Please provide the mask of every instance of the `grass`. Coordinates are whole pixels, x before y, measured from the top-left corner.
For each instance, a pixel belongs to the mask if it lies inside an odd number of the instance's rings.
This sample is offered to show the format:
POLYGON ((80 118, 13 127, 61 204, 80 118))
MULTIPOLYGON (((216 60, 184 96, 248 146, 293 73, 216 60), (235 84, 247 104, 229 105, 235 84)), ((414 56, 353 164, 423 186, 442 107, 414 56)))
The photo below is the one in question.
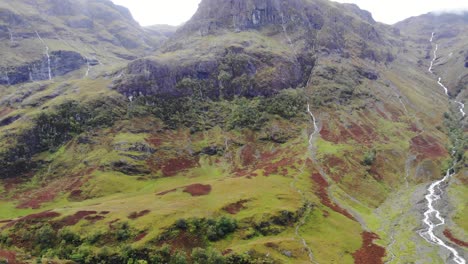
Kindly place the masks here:
MULTIPOLYGON (((455 207, 453 211, 454 215, 452 216, 452 220, 456 225, 456 229, 457 233, 464 237, 468 237, 468 224, 466 220, 466 216, 468 213, 468 187, 465 185, 459 184, 453 181, 449 186, 448 194, 451 200, 451 205, 455 207)), ((457 177, 453 180, 464 177, 460 175, 460 177, 457 177)))

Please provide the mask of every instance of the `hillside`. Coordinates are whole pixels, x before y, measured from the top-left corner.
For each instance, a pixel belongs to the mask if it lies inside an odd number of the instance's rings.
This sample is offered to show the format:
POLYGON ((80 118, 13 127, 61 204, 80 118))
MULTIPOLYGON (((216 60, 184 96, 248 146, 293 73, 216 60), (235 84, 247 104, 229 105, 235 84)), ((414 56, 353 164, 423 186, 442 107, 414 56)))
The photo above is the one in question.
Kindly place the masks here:
POLYGON ((426 228, 423 220, 427 205, 425 197, 432 182, 454 173, 439 189, 442 202, 437 205, 447 223, 433 231, 463 258, 466 254, 467 224, 466 119, 460 110, 466 99, 466 17, 458 15, 423 15, 390 26, 375 22, 370 13, 353 5, 321 0, 237 0, 231 1, 203 0, 191 20, 175 30, 164 26, 140 27, 126 9, 106 0, 55 1, 51 0, 0 2, 0 52, 2 56, 0 86, 0 257, 12 263, 36 263, 47 260, 59 263, 452 263, 457 258, 448 250, 428 242, 424 235, 426 228), (437 80, 448 87, 447 96, 437 80))

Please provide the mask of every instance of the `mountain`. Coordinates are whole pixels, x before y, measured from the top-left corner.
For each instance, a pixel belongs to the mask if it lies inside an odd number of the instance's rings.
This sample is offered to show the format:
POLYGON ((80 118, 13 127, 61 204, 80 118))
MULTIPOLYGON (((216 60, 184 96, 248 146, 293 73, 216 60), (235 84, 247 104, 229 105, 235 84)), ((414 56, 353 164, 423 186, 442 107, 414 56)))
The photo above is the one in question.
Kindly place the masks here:
MULTIPOLYGON (((468 51, 466 48, 467 37, 463 34, 468 28, 468 11, 460 14, 451 14, 447 13, 439 14, 434 14, 430 13, 419 17, 411 18, 396 24, 395 26, 399 28, 416 43, 421 43, 421 45, 427 45, 427 36, 431 37, 434 32, 433 42, 437 42, 438 46, 437 55, 435 62, 437 74, 446 80, 450 95, 461 99, 467 97, 466 88, 468 84, 468 51)), ((427 46, 425 56, 422 60, 434 55, 431 47, 427 46)))
POLYGON ((50 0, 19 0, 14 3, 0 1, 0 48, 2 54, 0 88, 0 257, 11 263, 32 263, 46 261, 61 263, 442 263, 465 257, 468 228, 466 224, 466 118, 462 115, 466 94, 466 20, 464 14, 424 15, 389 26, 375 21, 370 13, 354 5, 321 0, 203 0, 191 20, 176 29, 163 26, 140 27, 126 9, 105 0, 58 1, 50 0), (440 198, 434 208, 447 223, 432 230, 423 220, 432 199, 440 198), (445 241, 445 247, 429 243, 431 233, 445 241), (436 198, 425 196, 432 190, 438 194, 436 198))
POLYGON ((132 60, 153 49, 161 38, 153 38, 142 29, 132 17, 128 9, 114 5, 111 1, 65 1, 46 0, 42 1, 20 1, 13 3, 2 1, 0 8, 0 35, 2 42, 1 83, 11 85, 32 81, 45 80, 63 75, 82 68, 89 68, 103 64, 110 64, 128 60, 132 60))

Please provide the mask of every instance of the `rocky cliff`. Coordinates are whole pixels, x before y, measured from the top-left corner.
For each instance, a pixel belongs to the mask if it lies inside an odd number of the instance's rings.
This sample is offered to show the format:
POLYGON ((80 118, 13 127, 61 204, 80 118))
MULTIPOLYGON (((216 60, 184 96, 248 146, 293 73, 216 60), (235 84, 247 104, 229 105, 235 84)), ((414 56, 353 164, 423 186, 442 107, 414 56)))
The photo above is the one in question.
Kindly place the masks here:
POLYGON ((260 1, 203 1, 194 17, 178 30, 173 38, 162 47, 156 59, 148 58, 133 62, 115 83, 114 88, 128 97, 141 95, 182 96, 195 94, 201 82, 206 90, 202 92, 211 98, 242 96, 269 96, 287 88, 305 87, 309 79, 317 57, 322 54, 339 54, 344 57, 355 56, 381 63, 387 63, 393 59, 392 51, 384 46, 394 40, 395 33, 385 26, 374 22, 370 14, 352 5, 345 5, 345 9, 339 9, 339 5, 325 1, 282 1, 264 0, 260 1))

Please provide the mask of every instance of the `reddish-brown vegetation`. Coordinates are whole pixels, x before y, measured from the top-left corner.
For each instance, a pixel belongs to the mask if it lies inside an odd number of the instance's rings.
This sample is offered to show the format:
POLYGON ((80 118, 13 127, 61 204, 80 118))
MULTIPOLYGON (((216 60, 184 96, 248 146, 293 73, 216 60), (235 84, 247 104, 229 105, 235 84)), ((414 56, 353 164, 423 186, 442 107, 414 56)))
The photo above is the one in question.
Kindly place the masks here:
POLYGON ((370 126, 364 125, 358 125, 355 123, 351 122, 349 126, 345 127, 338 125, 332 131, 327 123, 324 123, 320 132, 321 137, 325 140, 331 142, 336 143, 334 144, 345 142, 350 139, 352 139, 359 143, 364 144, 371 144, 375 140, 377 136, 374 130, 370 126))
POLYGON ((419 133, 422 131, 418 128, 417 124, 413 123, 411 123, 409 124, 409 128, 412 132, 419 133))
POLYGON ((74 201, 80 201, 84 200, 84 197, 82 195, 82 190, 78 190, 80 189, 76 190, 73 190, 70 194, 68 198, 69 200, 74 201))
POLYGON ((134 242, 137 242, 141 240, 145 237, 146 237, 147 233, 145 232, 143 233, 142 233, 136 236, 134 240, 134 242))
POLYGON ((199 247, 203 247, 204 243, 205 243, 203 239, 199 236, 191 234, 185 231, 181 231, 177 236, 171 239, 162 241, 161 240, 160 245, 165 244, 169 244, 174 249, 181 249, 187 252, 191 252, 193 248, 199 247))
POLYGON ((369 232, 363 232, 362 235, 363 242, 362 247, 353 254, 355 264, 379 264, 383 263, 382 258, 386 255, 385 248, 374 244, 373 242, 375 239, 379 239, 379 236, 373 233, 369 232))
POLYGON ((144 210, 140 212, 132 212, 132 213, 128 215, 128 218, 133 220, 141 217, 146 215, 150 213, 150 210, 144 210))
POLYGON ((89 215, 91 216, 87 216, 83 219, 90 221, 90 222, 94 223, 101 220, 105 218, 104 216, 100 215, 89 215))
POLYGON ((447 238, 452 242, 459 246, 466 247, 468 247, 468 242, 463 241, 454 237, 454 236, 449 229, 445 229, 443 233, 445 236, 447 238))
POLYGON ((445 149, 441 144, 440 145, 434 137, 428 136, 419 135, 411 139, 411 151, 418 154, 418 160, 428 159, 432 159, 442 157, 448 154, 445 149))
POLYGON ((247 166, 254 165, 257 160, 257 159, 255 156, 255 147, 252 145, 254 144, 249 144, 245 146, 241 149, 240 157, 243 166, 247 166))
POLYGON ((198 160, 197 160, 193 158, 188 158, 180 157, 178 158, 170 159, 166 161, 161 165, 161 169, 164 176, 166 177, 173 176, 182 171, 198 166, 198 160))
POLYGON ((289 171, 285 168, 288 166, 295 167, 290 165, 294 164, 294 162, 292 158, 284 158, 277 162, 272 162, 268 163, 263 166, 265 176, 268 176, 272 174, 279 174, 283 176, 287 176, 289 171))
POLYGON ((323 205, 327 206, 328 207, 334 211, 343 215, 347 217, 352 220, 356 221, 356 219, 346 210, 337 205, 330 200, 328 193, 328 189, 329 185, 327 181, 318 173, 313 173, 311 177, 313 181, 317 184, 317 189, 315 193, 318 195, 323 205))
POLYGON ((109 228, 112 230, 116 229, 115 228, 113 225, 119 221, 121 219, 115 219, 109 222, 108 223, 109 228))
POLYGON ((32 214, 25 216, 13 221, 11 221, 8 223, 1 229, 0 230, 10 227, 18 223, 38 222, 43 220, 48 219, 54 218, 60 216, 60 214, 56 212, 50 211, 43 211, 45 212, 35 213, 37 214, 32 214))
POLYGON ((246 208, 244 204, 248 202, 248 200, 241 200, 235 203, 232 203, 224 207, 223 206, 223 210, 231 214, 236 214, 241 211, 241 210, 246 208))
POLYGON ((345 172, 349 171, 349 168, 347 164, 341 159, 333 155, 329 155, 325 157, 324 162, 325 169, 327 174, 336 182, 340 182, 345 172))
POLYGON ((370 144, 375 140, 377 136, 372 128, 366 125, 362 125, 360 126, 354 123, 351 123, 351 124, 348 129, 349 129, 350 133, 355 141, 362 144, 370 144))
POLYGON ((146 143, 147 142, 153 146, 157 147, 161 146, 161 145, 163 141, 162 139, 156 136, 152 136, 152 137, 146 139, 146 143))
POLYGON ((16 253, 12 251, 9 251, 0 249, 0 260, 6 260, 8 264, 19 264, 19 263, 16 259, 16 253))
POLYGON ((98 213, 95 211, 79 211, 74 214, 66 217, 59 221, 58 224, 58 225, 62 227, 65 226, 71 226, 75 225, 81 220, 88 216, 93 215, 98 213))
POLYGON ((32 198, 18 205, 17 208, 22 209, 29 208, 36 209, 40 208, 41 204, 54 200, 57 194, 58 194, 58 189, 57 191, 51 192, 47 191, 41 192, 36 193, 32 198))
POLYGON ((184 192, 190 193, 193 196, 199 196, 208 195, 211 191, 211 185, 196 184, 192 184, 192 185, 187 186, 184 188, 184 192))
POLYGON ((89 179, 89 175, 97 169, 93 167, 87 169, 71 175, 68 177, 60 178, 44 184, 42 188, 36 188, 32 190, 22 193, 17 193, 13 198, 23 201, 16 207, 22 209, 29 208, 36 209, 40 208, 42 204, 52 201, 58 196, 60 192, 75 192, 75 196, 79 192, 80 196, 79 188, 89 179))

